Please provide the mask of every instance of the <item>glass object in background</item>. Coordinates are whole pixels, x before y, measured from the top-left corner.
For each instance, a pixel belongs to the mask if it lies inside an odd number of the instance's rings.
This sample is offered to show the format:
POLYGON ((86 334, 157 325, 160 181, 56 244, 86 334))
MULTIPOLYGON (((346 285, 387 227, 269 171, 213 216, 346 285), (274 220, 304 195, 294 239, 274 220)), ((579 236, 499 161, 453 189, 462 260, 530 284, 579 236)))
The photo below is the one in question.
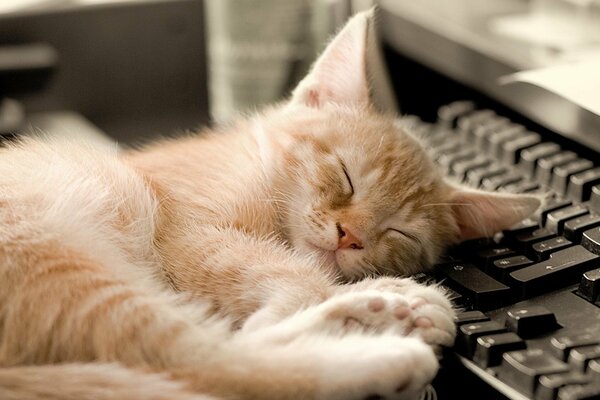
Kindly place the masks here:
POLYGON ((330 35, 347 20, 352 13, 369 7, 374 0, 205 0, 208 34, 210 103, 212 117, 217 121, 229 120, 236 112, 256 109, 258 106, 280 100, 287 95, 304 75, 330 35))

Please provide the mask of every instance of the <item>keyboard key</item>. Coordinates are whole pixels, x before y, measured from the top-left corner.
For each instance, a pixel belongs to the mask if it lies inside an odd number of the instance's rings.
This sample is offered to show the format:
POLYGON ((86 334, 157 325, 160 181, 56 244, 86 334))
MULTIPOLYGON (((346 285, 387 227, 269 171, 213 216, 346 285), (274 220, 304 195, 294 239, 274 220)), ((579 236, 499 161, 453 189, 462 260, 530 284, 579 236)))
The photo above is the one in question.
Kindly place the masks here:
POLYGON ((595 302, 599 299, 600 293, 600 268, 598 268, 593 270, 585 272, 582 276, 578 289, 576 293, 581 297, 591 302, 595 302))
POLYGON ((503 354, 509 351, 521 350, 527 348, 525 341, 512 332, 508 332, 491 335, 480 336, 477 340, 473 361, 482 367, 485 368, 498 365, 501 363, 503 354))
POLYGON ((567 195, 571 200, 579 202, 584 202, 589 200, 591 196, 591 188, 600 182, 600 167, 598 167, 579 173, 575 174, 570 177, 570 181, 568 185, 568 191, 567 195))
POLYGON ((589 212, 585 206, 579 204, 570 206, 548 213, 546 219, 545 227, 550 230, 556 232, 560 234, 562 233, 564 224, 566 221, 589 213, 589 212))
POLYGON ((552 331, 560 327, 556 320, 555 314, 542 306, 529 306, 527 307, 521 307, 512 309, 508 311, 505 323, 507 328, 524 338, 532 338, 552 331))
POLYGON ((476 322, 487 321, 489 320, 489 317, 485 315, 485 314, 478 310, 471 311, 467 311, 460 313, 456 315, 455 320, 456 324, 459 325, 476 322))
POLYGON ((561 236, 553 238, 540 242, 536 243, 532 245, 532 249, 530 253, 532 258, 536 261, 541 261, 546 259, 554 252, 568 247, 572 245, 573 243, 561 236))
POLYGON ((591 210, 597 213, 600 213, 600 185, 597 185, 593 186, 591 191, 590 206, 591 210))
POLYGON ((531 245, 535 243, 555 237, 556 233, 549 230, 545 228, 539 228, 532 231, 527 232, 516 235, 514 239, 514 243, 520 250, 524 252, 529 251, 531 245))
POLYGON ((588 367, 588 372, 596 378, 594 379, 596 379, 600 378, 600 359, 594 359, 589 362, 588 367))
POLYGON ((505 173, 507 170, 507 168, 495 163, 490 164, 490 165, 472 170, 467 173, 467 182, 474 186, 481 186, 483 179, 488 178, 505 173))
POLYGON ((519 138, 506 142, 502 147, 502 155, 500 158, 504 163, 509 164, 517 164, 520 160, 520 153, 526 149, 538 144, 541 142, 541 137, 539 134, 532 132, 528 131, 521 134, 519 138))
POLYGON ((442 277, 446 279, 444 283, 457 291, 469 299, 475 308, 484 311, 502 307, 509 300, 511 291, 509 287, 497 281, 471 264, 461 263, 451 263, 439 267, 438 271, 442 277))
POLYGON ((518 223, 507 229, 502 232, 504 239, 509 241, 519 234, 530 232, 538 228, 539 228, 539 223, 536 218, 530 217, 518 223))
POLYGON ((554 168, 551 183, 551 188, 555 190, 561 196, 566 194, 568 183, 571 176, 592 168, 593 164, 590 160, 582 159, 578 159, 569 162, 563 165, 558 166, 554 168))
POLYGON ((509 273, 514 271, 528 266, 534 264, 530 259, 522 255, 516 255, 518 256, 509 257, 494 261, 487 271, 489 273, 504 283, 508 282, 509 273))
POLYGON ((570 366, 540 349, 531 349, 529 350, 524 350, 508 352, 503 355, 503 360, 498 370, 498 374, 501 380, 523 393, 530 396, 534 393, 540 376, 544 375, 567 372, 570 366))
POLYGON ((600 254, 600 227, 597 227, 583 232, 582 236, 581 245, 589 251, 595 254, 600 254))
POLYGON ((559 209, 567 207, 571 205, 572 203, 570 200, 562 198, 553 198, 549 200, 538 209, 536 213, 539 217, 542 226, 545 225, 546 219, 548 214, 559 209))
POLYGON ((478 260, 481 266, 486 269, 491 265, 493 261, 503 258, 509 257, 515 255, 515 251, 508 247, 497 247, 493 248, 490 248, 479 251, 477 255, 478 260))
POLYGON ((507 185, 502 187, 502 190, 512 193, 529 193, 538 191, 540 189, 540 185, 536 182, 524 180, 518 182, 507 185))
POLYGON ((542 158, 559 153, 560 151, 560 146, 555 143, 547 142, 545 143, 541 143, 530 148, 526 149, 521 152, 521 159, 518 165, 519 170, 531 177, 535 176, 535 170, 537 166, 537 161, 542 158))
POLYGON ((600 382, 595 381, 588 384, 580 385, 568 385, 564 387, 559 390, 557 400, 596 400, 600 399, 600 382))
POLYGON ((493 191, 497 190, 507 185, 519 182, 523 179, 523 173, 519 171, 508 171, 502 174, 497 175, 483 179, 482 184, 482 188, 486 190, 493 191))
POLYGON ((472 159, 460 160, 453 164, 451 168, 451 175, 458 177, 461 181, 465 179, 468 172, 474 169, 483 167, 487 166, 492 162, 491 159, 484 155, 478 155, 472 159))
POLYGON ((572 349, 579 347, 600 344, 600 333, 582 333, 582 334, 552 337, 551 342, 555 355, 560 359, 567 360, 572 349))
POLYGON ((473 130, 471 137, 466 140, 470 142, 472 140, 476 147, 477 147, 481 150, 486 151, 488 146, 488 137, 504 127, 510 125, 510 120, 506 118, 502 117, 498 117, 494 119, 489 119, 482 123, 473 130))
POLYGON ((472 112, 465 115, 460 116, 457 121, 457 127, 460 132, 466 136, 474 130, 477 125, 487 120, 497 118, 497 114, 491 110, 478 110, 472 112))
POLYGON ((592 345, 588 346, 578 347, 571 350, 568 357, 568 362, 573 366, 579 371, 583 373, 587 372, 588 365, 591 360, 596 359, 600 359, 600 345, 592 345))
POLYGON ((453 165, 457 162, 468 159, 472 159, 475 157, 475 153, 473 149, 469 148, 457 152, 448 154, 441 155, 437 161, 440 166, 445 173, 449 174, 453 165))
POLYGON ((527 131, 523 125, 513 124, 510 125, 505 127, 501 130, 494 134, 488 137, 488 153, 495 157, 497 159, 501 159, 503 146, 507 141, 515 140, 527 131))
POLYGON ((494 321, 486 321, 482 322, 477 322, 470 324, 461 325, 458 329, 457 338, 457 348, 459 352, 469 358, 471 358, 475 352, 476 342, 478 337, 498 333, 506 332, 506 328, 498 322, 494 321))
POLYGON ((580 217, 569 220, 565 222, 564 227, 563 234, 565 237, 573 242, 580 242, 583 232, 590 229, 595 227, 600 226, 600 215, 594 214, 588 214, 580 217))
POLYGON ((549 259, 519 270, 510 273, 509 281, 519 292, 522 298, 527 298, 575 283, 579 280, 583 272, 597 267, 600 263, 600 257, 588 251, 580 245, 576 245, 551 254, 549 259))
POLYGON ((537 400, 556 400, 560 389, 565 386, 573 384, 585 384, 590 382, 591 378, 581 373, 574 371, 549 375, 544 375, 539 378, 539 382, 535 398, 537 400))
POLYGON ((475 108, 475 104, 470 101, 456 101, 449 104, 443 106, 439 108, 437 114, 438 118, 438 122, 443 126, 449 128, 455 128, 457 124, 459 118, 468 114, 472 112, 475 108))
POLYGON ((569 151, 563 151, 557 154, 539 159, 537 163, 536 174, 536 180, 540 182, 541 184, 546 186, 550 185, 553 171, 555 167, 563 165, 578 158, 575 152, 569 151))

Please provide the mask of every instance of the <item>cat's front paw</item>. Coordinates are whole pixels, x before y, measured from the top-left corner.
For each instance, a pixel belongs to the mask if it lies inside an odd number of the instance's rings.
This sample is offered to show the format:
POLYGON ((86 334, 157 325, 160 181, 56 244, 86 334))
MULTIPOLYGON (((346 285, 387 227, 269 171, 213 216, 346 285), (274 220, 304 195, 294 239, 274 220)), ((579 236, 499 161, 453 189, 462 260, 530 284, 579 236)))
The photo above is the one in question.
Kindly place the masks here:
POLYGON ((379 292, 383 297, 392 295, 401 296, 404 303, 408 305, 409 312, 403 321, 412 323, 404 330, 405 334, 421 337, 428 344, 435 345, 452 346, 456 333, 456 327, 454 322, 455 312, 448 297, 442 288, 434 285, 427 286, 406 278, 393 278, 386 277, 375 279, 369 279, 350 286, 350 290, 365 290, 369 292, 379 292))

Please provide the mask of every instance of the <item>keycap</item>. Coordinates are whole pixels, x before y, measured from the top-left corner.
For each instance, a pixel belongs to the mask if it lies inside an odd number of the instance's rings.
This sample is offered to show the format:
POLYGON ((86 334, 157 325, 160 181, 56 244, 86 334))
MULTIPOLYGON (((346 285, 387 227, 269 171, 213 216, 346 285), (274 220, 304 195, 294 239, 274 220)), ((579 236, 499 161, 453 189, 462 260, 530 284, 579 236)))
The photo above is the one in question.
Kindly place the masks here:
POLYGON ((446 154, 441 155, 437 161, 440 166, 445 173, 450 173, 452 167, 455 163, 459 161, 472 159, 476 156, 474 150, 470 148, 466 148, 454 153, 446 154))
POLYGON ((488 149, 488 153, 495 157, 497 159, 501 159, 503 145, 507 142, 516 139, 522 135, 526 131, 524 126, 516 124, 512 124, 503 128, 503 129, 488 137, 488 143, 487 147, 488 149))
POLYGON ((502 149, 502 154, 501 159, 504 163, 509 164, 516 164, 520 159, 520 153, 524 150, 540 143, 541 141, 541 136, 536 133, 527 131, 523 133, 520 137, 514 140, 510 140, 503 144, 502 149))
POLYGON ((498 322, 494 321, 485 321, 481 322, 476 322, 459 326, 456 341, 458 351, 462 354, 469 358, 473 356, 475 349, 477 338, 481 336, 499 333, 506 332, 506 328, 498 322))
POLYGON ((537 386, 538 378, 543 375, 566 372, 569 370, 569 365, 559 360, 540 349, 531 349, 507 352, 503 356, 503 360, 498 370, 499 378, 510 386, 529 396, 533 394, 537 386))
POLYGON ((563 165, 577 158, 577 154, 571 151, 563 151, 557 154, 539 159, 537 163, 536 174, 536 180, 540 182, 543 185, 548 186, 551 181, 553 169, 558 166, 563 165))
POLYGON ((549 259, 541 262, 510 273, 510 282, 519 292, 522 298, 527 298, 533 296, 575 283, 579 280, 583 272, 597 267, 600 263, 600 257, 588 251, 580 245, 575 245, 551 254, 549 259))
POLYGON ((584 231, 582 235, 581 245, 589 251, 595 254, 600 254, 600 227, 597 227, 584 231))
POLYGON ((520 250, 524 252, 529 250, 530 246, 535 243, 555 237, 556 233, 545 228, 539 228, 532 231, 522 233, 515 236, 513 241, 516 247, 520 250))
POLYGON ((486 120, 495 118, 497 117, 496 113, 491 110, 478 110, 472 112, 465 115, 460 116, 457 121, 457 127, 459 131, 469 134, 477 125, 486 120))
POLYGON ((482 188, 490 191, 494 191, 509 184, 515 183, 523 180, 523 172, 510 170, 502 174, 489 177, 482 179, 482 188))
POLYGON ((482 336, 478 337, 474 354, 473 361, 484 368, 499 365, 502 360, 502 355, 508 351, 521 350, 527 348, 525 341, 513 332, 502 333, 482 336))
POLYGON ((457 177, 461 180, 465 179, 467 173, 474 169, 483 167, 487 166, 492 162, 491 159, 484 155, 479 155, 471 159, 467 159, 458 161, 452 165, 451 170, 451 174, 457 177))
POLYGON ((573 384, 585 384, 590 382, 591 378, 577 371, 569 371, 571 372, 560 373, 548 375, 544 375, 539 378, 539 383, 535 395, 535 400, 556 400, 557 398, 559 389, 565 386, 573 384))
POLYGON ((521 180, 523 181, 516 182, 502 187, 502 190, 512 193, 529 193, 538 191, 540 189, 540 185, 536 182, 525 180, 521 180))
POLYGON ((503 236, 505 240, 509 240, 513 239, 516 235, 521 234, 526 232, 530 232, 538 228, 539 228, 539 223, 538 218, 530 217, 523 220, 507 229, 503 230, 503 236))
POLYGON ((507 328, 524 338, 532 338, 552 331, 560 327, 554 314, 543 306, 527 306, 510 309, 506 314, 505 324, 507 328))
POLYGON ((551 188, 556 191, 560 195, 565 195, 567 190, 568 183, 571 176, 589 169, 593 167, 593 163, 589 160, 583 159, 578 159, 569 162, 563 165, 558 166, 554 168, 551 181, 551 188))
POLYGON ((574 244, 562 236, 560 236, 543 241, 533 244, 530 254, 531 258, 536 261, 541 261, 546 259, 554 252, 568 247, 574 244))
POLYGON ((562 234, 564 224, 567 220, 581 216, 590 213, 585 206, 578 204, 558 209, 560 210, 553 211, 547 214, 545 226, 549 230, 562 234))
POLYGON ((526 149, 521 152, 521 158, 518 167, 524 173, 531 177, 535 176, 535 170, 537 166, 537 161, 542 158, 550 156, 560 152, 560 146, 555 143, 548 142, 544 143, 541 143, 530 148, 526 149))
POLYGON ((490 164, 490 165, 472 170, 467 173, 467 182, 474 186, 478 186, 482 184, 483 179, 502 174, 507 171, 507 168, 495 163, 490 164))
POLYGON ((600 359, 594 359, 596 360, 591 360, 588 365, 588 372, 596 378, 594 379, 599 379, 600 377, 600 359))
POLYGON ((555 197, 545 202, 535 213, 539 216, 540 223, 544 226, 546 221, 547 215, 551 212, 570 206, 572 203, 570 200, 562 198, 555 197))
POLYGON ((600 293, 600 268, 598 268, 593 270, 585 272, 582 276, 578 289, 576 293, 581 297, 591 302, 595 302, 599 299, 600 293))
POLYGON ((589 346, 584 346, 575 348, 570 351, 568 358, 568 362, 573 366, 579 371, 583 373, 587 372, 587 368, 590 361, 594 359, 600 359, 600 345, 591 345, 589 346))
POLYGON ((600 166, 592 169, 572 175, 569 182, 568 187, 567 197, 574 201, 580 202, 584 202, 589 200, 591 196, 591 188, 600 182, 600 166))
POLYGON ((600 213, 600 185, 596 185, 592 187, 592 191, 589 206, 591 210, 597 213, 600 213))
POLYGON ((525 256, 521 255, 505 258, 493 261, 492 265, 487 269, 487 272, 504 283, 507 283, 509 273, 514 271, 528 266, 534 264, 534 262, 525 256))
POLYGON ((459 325, 476 322, 484 321, 488 321, 489 317, 482 312, 478 310, 474 310, 472 311, 468 311, 462 312, 456 315, 454 319, 456 324, 459 325))
POLYGON ((593 345, 596 345, 600 343, 600 333, 588 333, 590 332, 573 335, 568 335, 553 337, 550 342, 553 348, 555 356, 562 360, 567 360, 571 350, 578 347, 593 345))
POLYGON ((568 239, 573 242, 580 242, 583 232, 598 226, 600 226, 600 215, 594 214, 588 214, 577 218, 571 219, 565 222, 564 226, 563 235, 568 239))
POLYGON ((488 143, 487 138, 494 133, 506 126, 510 124, 510 120, 501 116, 496 118, 487 120, 476 127, 472 131, 472 135, 466 140, 473 140, 476 147, 483 151, 487 150, 488 143))
POLYGON ((471 112, 475 109, 475 104, 470 101, 456 101, 449 104, 443 106, 439 108, 437 114, 438 118, 438 122, 442 125, 446 127, 452 128, 456 127, 457 122, 460 117, 466 115, 471 112))
POLYGON ((508 247, 493 247, 495 248, 490 248, 479 251, 477 255, 478 263, 486 270, 495 260, 512 256, 516 254, 514 250, 508 247))
POLYGON ((560 389, 559 389, 558 393, 557 400, 596 400, 600 399, 600 382, 594 381, 587 384, 581 384, 567 385, 560 389))
POLYGON ((509 300, 511 292, 509 287, 497 281, 471 264, 463 263, 449 263, 438 268, 438 273, 445 279, 444 284, 449 286, 468 298, 475 308, 483 311, 501 307, 509 300))

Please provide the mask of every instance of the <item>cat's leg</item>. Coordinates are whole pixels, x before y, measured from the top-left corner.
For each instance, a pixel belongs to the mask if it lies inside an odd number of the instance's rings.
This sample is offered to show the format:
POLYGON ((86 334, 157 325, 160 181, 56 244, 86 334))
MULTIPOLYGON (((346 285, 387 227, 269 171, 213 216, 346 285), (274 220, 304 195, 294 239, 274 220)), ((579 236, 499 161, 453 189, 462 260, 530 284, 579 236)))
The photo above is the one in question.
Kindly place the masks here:
POLYGON ((37 243, 17 248, 7 244, 0 246, 0 273, 3 278, 0 315, 0 366, 82 362, 118 362, 130 368, 141 368, 166 372, 176 379, 185 381, 185 386, 197 392, 230 398, 259 399, 329 399, 360 400, 372 395, 384 396, 389 399, 410 399, 435 375, 437 363, 430 348, 419 340, 387 335, 372 337, 366 335, 330 336, 319 333, 302 335, 285 343, 273 341, 271 336, 258 332, 239 332, 232 336, 226 324, 207 317, 195 307, 179 304, 182 299, 147 289, 144 285, 128 281, 123 277, 131 276, 128 263, 110 268, 74 250, 54 242, 37 243))
MULTIPOLYGON (((335 290, 335 279, 317 259, 295 253, 284 245, 279 239, 256 237, 231 227, 195 226, 188 224, 187 231, 170 227, 167 234, 161 235, 156 242, 163 261, 165 274, 176 290, 188 293, 197 298, 208 301, 214 310, 231 318, 237 327, 246 323, 254 327, 265 326, 277 322, 299 310, 326 300, 335 290)), ((176 226, 185 226, 182 222, 176 226)))

